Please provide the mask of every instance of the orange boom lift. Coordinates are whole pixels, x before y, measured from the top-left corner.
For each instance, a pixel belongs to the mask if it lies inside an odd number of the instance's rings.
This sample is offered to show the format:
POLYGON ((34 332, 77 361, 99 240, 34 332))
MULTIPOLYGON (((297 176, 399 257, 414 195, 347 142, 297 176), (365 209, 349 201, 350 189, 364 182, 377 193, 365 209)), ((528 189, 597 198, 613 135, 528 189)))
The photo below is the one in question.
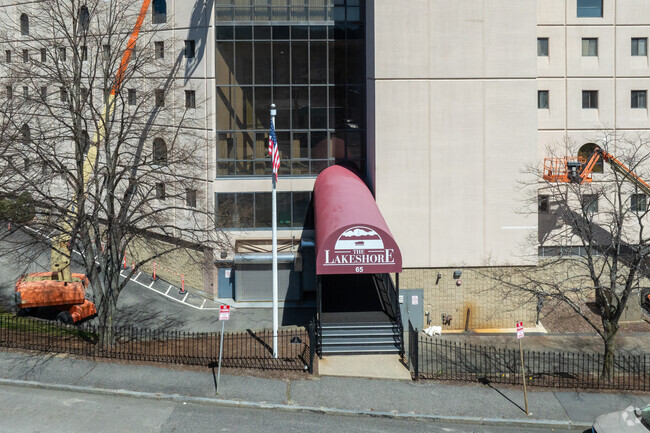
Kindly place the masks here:
MULTIPOLYGON (((57 320, 66 323, 75 323, 97 313, 95 304, 85 298, 89 281, 85 274, 71 273, 70 260, 70 245, 72 227, 67 217, 63 223, 62 233, 58 235, 52 240, 51 256, 51 272, 32 273, 22 276, 15 286, 15 301, 19 314, 23 315, 29 313, 29 309, 41 307, 51 307, 59 310, 57 320)), ((116 96, 119 91, 135 46, 139 33, 147 13, 151 0, 144 0, 134 28, 131 34, 116 75, 115 81, 103 110, 98 129, 91 143, 83 167, 83 185, 85 190, 91 173, 95 164, 97 153, 97 146, 105 136, 106 122, 113 112, 115 107, 116 96)), ((69 218, 73 216, 76 211, 76 199, 68 209, 69 218)))
POLYGON ((576 183, 580 184, 592 182, 592 175, 594 167, 601 158, 610 165, 612 169, 623 175, 625 179, 636 185, 641 191, 650 196, 650 185, 643 180, 630 169, 612 155, 597 146, 588 161, 581 157, 545 158, 544 163, 543 178, 550 182, 557 182, 576 183))

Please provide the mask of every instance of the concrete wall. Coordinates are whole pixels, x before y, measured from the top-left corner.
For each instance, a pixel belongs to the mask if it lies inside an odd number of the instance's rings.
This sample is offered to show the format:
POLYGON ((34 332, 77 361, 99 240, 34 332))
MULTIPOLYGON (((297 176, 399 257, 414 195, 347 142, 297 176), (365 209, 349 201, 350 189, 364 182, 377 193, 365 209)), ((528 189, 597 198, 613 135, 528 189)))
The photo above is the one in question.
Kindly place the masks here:
POLYGON ((402 251, 405 268, 420 268, 458 265, 481 266, 488 256, 500 263, 519 263, 522 245, 525 255, 535 249, 525 245, 525 235, 537 225, 534 216, 516 213, 521 203, 518 188, 523 166, 536 160, 537 113, 529 108, 536 106, 536 2, 477 0, 458 2, 420 0, 409 2, 409 7, 396 0, 376 0, 370 11, 374 29, 374 57, 369 59, 368 93, 375 96, 367 110, 375 126, 374 140, 369 143, 369 153, 374 155, 375 190, 378 204, 402 251))

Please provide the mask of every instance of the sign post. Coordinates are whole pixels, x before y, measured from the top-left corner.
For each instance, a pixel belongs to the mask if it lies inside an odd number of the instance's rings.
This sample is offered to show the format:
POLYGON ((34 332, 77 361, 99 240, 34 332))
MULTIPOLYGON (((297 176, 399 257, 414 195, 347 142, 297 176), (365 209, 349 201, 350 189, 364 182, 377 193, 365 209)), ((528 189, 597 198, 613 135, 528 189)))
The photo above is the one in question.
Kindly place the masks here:
POLYGON ((523 352, 522 345, 522 339, 524 336, 524 331, 523 322, 519 321, 516 325, 517 338, 519 343, 520 354, 522 374, 523 385, 524 393, 525 405, 525 409, 526 415, 530 416, 531 414, 529 413, 527 400, 526 377, 524 366, 523 352))
POLYGON ((223 348, 224 329, 225 325, 225 321, 229 320, 230 314, 230 305, 221 305, 219 313, 219 319, 222 323, 222 327, 220 339, 220 349, 219 358, 217 380, 216 393, 218 396, 219 392, 220 374, 222 360, 223 348))

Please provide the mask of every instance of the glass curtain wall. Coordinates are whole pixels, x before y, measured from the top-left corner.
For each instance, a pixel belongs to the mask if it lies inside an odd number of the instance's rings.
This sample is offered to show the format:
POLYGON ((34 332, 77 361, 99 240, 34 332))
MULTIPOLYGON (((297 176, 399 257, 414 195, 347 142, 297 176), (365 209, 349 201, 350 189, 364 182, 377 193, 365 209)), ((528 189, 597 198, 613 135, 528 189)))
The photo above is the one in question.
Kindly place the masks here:
POLYGON ((267 153, 270 103, 277 105, 276 129, 281 159, 280 176, 314 176, 330 165, 341 162, 354 164, 362 171, 365 165, 365 69, 364 8, 360 0, 217 0, 217 176, 262 176, 271 174, 271 162, 267 153))

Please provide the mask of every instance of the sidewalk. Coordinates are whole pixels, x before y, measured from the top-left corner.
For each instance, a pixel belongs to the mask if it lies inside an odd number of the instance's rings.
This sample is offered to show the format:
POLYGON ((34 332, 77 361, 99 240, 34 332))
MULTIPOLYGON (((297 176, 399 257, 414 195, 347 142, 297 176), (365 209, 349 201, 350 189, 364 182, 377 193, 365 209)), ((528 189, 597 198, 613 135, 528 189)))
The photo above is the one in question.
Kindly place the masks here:
POLYGON ((123 365, 82 360, 60 355, 35 354, 0 351, 0 387, 6 384, 128 396, 128 397, 195 402, 205 404, 364 416, 384 416, 394 418, 419 418, 431 421, 457 422, 466 424, 517 425, 531 427, 582 430, 587 429, 598 415, 624 408, 631 404, 638 406, 650 403, 650 396, 567 392, 544 390, 529 390, 528 397, 529 408, 533 415, 528 418, 523 411, 523 392, 518 390, 478 385, 459 386, 433 382, 420 382, 353 378, 305 376, 305 380, 283 380, 221 374, 219 395, 215 394, 216 370, 207 369, 203 372, 138 365, 123 365))

